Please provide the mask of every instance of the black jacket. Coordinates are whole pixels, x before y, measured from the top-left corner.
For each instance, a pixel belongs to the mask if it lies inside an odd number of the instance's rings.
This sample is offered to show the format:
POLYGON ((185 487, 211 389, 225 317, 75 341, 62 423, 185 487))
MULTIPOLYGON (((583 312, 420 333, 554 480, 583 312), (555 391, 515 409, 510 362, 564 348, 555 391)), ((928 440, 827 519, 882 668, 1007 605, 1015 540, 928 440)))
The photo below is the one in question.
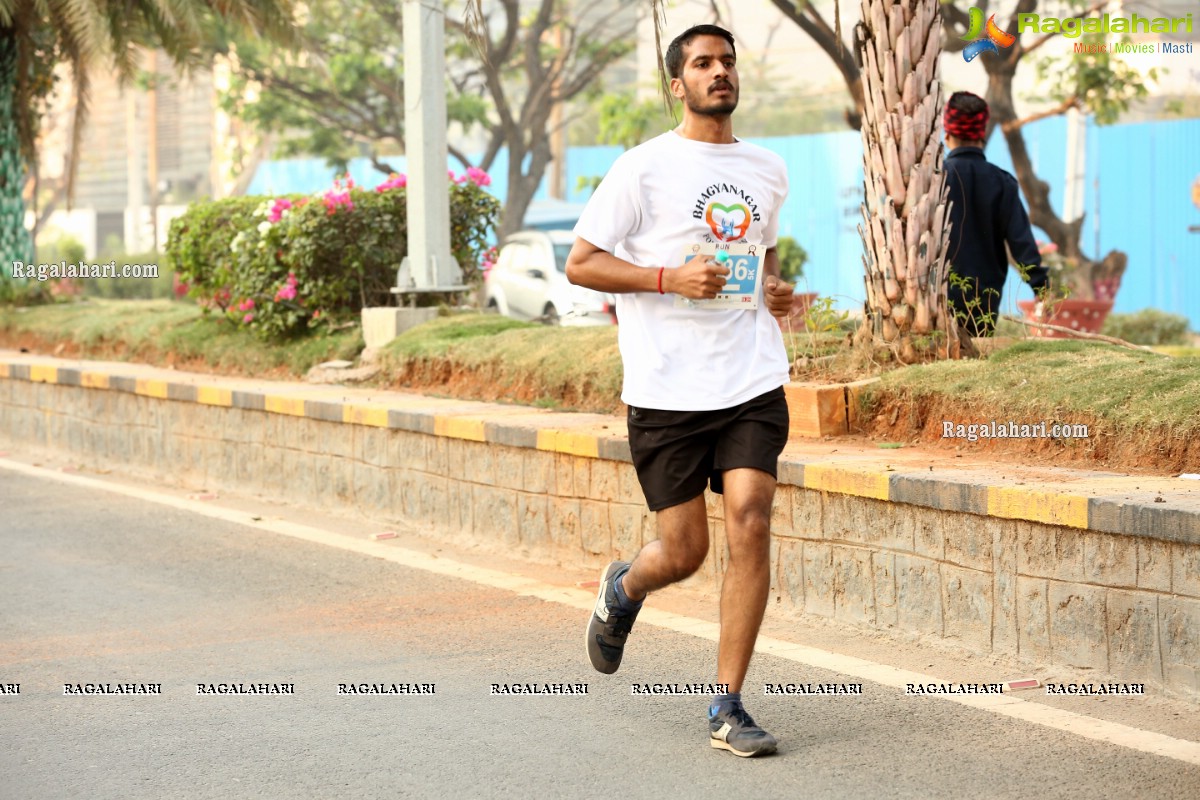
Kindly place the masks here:
POLYGON ((1047 284, 1047 269, 1043 267, 1027 214, 1020 199, 1018 182, 1013 175, 988 162, 982 150, 975 147, 965 146, 952 149, 944 161, 951 204, 950 215, 952 224, 949 241, 949 260, 956 274, 978 280, 979 290, 990 289, 1001 291, 1007 276, 1008 258, 1004 247, 1007 240, 1014 262, 1028 266, 1028 283, 1036 291, 1047 284))

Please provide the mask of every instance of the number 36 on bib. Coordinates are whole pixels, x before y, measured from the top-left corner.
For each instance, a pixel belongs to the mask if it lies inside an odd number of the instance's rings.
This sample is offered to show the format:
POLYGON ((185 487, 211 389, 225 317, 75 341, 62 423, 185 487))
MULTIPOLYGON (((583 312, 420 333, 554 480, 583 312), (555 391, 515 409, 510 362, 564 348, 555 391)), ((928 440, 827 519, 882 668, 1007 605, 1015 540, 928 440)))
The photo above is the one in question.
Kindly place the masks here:
MULTIPOLYGON (((730 255, 724 265, 729 271, 723 290, 714 299, 692 300, 677 295, 674 302, 676 307, 730 310, 756 310, 759 304, 761 281, 761 263, 767 249, 760 245, 735 243, 724 245, 720 248, 730 255)), ((715 257, 718 248, 711 243, 686 246, 683 256, 684 265, 693 258, 715 257)))

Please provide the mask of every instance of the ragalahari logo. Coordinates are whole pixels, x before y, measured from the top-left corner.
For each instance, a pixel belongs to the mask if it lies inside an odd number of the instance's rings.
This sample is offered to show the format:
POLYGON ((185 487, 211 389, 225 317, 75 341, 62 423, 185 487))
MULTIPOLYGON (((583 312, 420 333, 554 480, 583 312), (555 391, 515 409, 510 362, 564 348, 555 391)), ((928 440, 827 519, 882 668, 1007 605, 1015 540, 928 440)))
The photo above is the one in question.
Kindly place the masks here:
POLYGON ((989 17, 985 28, 984 21, 984 12, 978 8, 970 8, 969 13, 969 29, 967 34, 961 38, 965 40, 974 40, 963 49, 963 56, 965 61, 970 62, 984 52, 999 53, 999 47, 1008 48, 1017 40, 1015 36, 1002 30, 996 25, 994 14, 989 17))

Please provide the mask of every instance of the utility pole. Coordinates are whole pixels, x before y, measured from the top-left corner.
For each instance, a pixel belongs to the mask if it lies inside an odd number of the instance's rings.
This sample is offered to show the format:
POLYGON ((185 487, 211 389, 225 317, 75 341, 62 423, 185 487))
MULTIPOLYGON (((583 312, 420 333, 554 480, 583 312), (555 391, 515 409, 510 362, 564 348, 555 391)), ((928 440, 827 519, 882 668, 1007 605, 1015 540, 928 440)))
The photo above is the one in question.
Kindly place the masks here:
POLYGON ((1071 108, 1066 115, 1066 169, 1063 208, 1063 219, 1067 222, 1072 222, 1084 214, 1084 200, 1086 188, 1086 160, 1087 116, 1077 108, 1071 108))
POLYGON ((395 293, 463 291, 461 270, 451 255, 450 239, 449 186, 447 178, 448 152, 446 138, 447 115, 445 98, 444 7, 442 0, 404 0, 403 14, 405 71, 405 126, 407 145, 408 184, 407 189, 408 254, 398 276, 395 293))
POLYGON ((158 151, 158 139, 157 50, 152 47, 149 51, 149 61, 150 81, 147 93, 147 120, 146 124, 147 146, 147 182, 149 193, 149 206, 151 226, 151 248, 155 253, 159 253, 158 218, 159 192, 158 151))
MULTIPOLYGON (((549 196, 553 199, 563 201, 567 195, 566 178, 567 132, 564 123, 563 103, 557 101, 552 107, 550 119, 550 140, 552 156, 550 164, 549 196)), ((555 48, 560 52, 564 45, 563 27, 559 25, 554 28, 552 35, 555 48)), ((561 73, 556 79, 552 92, 556 97, 559 93, 562 81, 561 73)))
MULTIPOLYGON (((143 138, 140 132, 141 123, 138 105, 139 92, 134 86, 125 87, 126 111, 126 161, 127 194, 124 249, 128 253, 138 253, 144 251, 143 218, 145 200, 144 184, 145 180, 143 157, 143 138)), ((104 247, 104 242, 97 242, 98 249, 104 247)))

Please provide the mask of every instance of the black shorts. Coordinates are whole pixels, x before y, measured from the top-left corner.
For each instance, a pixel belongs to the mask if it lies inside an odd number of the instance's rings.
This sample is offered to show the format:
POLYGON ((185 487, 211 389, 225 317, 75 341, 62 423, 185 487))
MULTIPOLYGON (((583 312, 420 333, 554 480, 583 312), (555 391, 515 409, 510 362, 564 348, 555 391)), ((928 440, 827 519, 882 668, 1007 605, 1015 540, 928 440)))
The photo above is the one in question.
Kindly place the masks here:
POLYGON ((627 418, 632 460, 650 510, 656 511, 686 502, 702 494, 708 484, 716 494, 723 491, 722 472, 733 468, 755 468, 776 477, 778 458, 788 440, 789 416, 783 387, 779 387, 732 408, 712 411, 671 411, 629 407, 627 418))

